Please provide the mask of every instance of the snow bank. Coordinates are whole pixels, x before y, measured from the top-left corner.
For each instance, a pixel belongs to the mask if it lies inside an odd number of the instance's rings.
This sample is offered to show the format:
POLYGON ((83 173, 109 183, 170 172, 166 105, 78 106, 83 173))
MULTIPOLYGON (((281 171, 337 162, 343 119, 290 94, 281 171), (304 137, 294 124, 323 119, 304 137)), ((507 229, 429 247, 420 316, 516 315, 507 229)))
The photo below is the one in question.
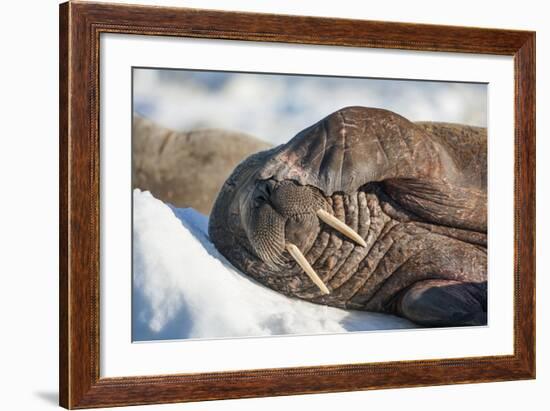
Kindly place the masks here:
POLYGON ((133 306, 132 325, 134 341, 165 339, 236 337, 293 334, 336 333, 340 332, 404 328, 414 327, 411 323, 398 317, 374 313, 355 312, 317 305, 284 296, 262 286, 236 270, 218 252, 207 237, 208 218, 192 209, 177 209, 157 200, 149 193, 136 189, 133 194, 134 202, 133 255, 133 306))

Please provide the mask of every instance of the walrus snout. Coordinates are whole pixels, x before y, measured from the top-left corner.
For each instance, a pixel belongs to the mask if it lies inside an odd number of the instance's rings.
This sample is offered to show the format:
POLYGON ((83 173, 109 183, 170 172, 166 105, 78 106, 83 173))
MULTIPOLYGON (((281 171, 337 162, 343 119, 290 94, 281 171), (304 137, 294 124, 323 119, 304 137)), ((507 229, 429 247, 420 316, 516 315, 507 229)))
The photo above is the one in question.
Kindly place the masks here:
POLYGON ((301 250, 307 250, 312 246, 319 231, 320 225, 315 213, 320 209, 326 209, 328 205, 324 198, 317 189, 307 186, 301 186, 291 181, 278 182, 272 179, 267 180, 258 180, 255 184, 248 197, 241 206, 241 220, 250 244, 257 257, 272 267, 287 265, 290 256, 284 253, 288 242, 295 245, 301 250))
POLYGON ((304 256, 313 245, 321 229, 321 224, 325 223, 362 246, 366 246, 362 237, 343 222, 333 215, 331 207, 319 189, 309 186, 303 186, 292 180, 286 180, 279 182, 272 179, 258 180, 247 201, 241 209, 245 230, 254 254, 271 268, 277 270, 283 270, 288 267, 289 262, 296 262, 325 295, 330 292, 314 270, 304 256))

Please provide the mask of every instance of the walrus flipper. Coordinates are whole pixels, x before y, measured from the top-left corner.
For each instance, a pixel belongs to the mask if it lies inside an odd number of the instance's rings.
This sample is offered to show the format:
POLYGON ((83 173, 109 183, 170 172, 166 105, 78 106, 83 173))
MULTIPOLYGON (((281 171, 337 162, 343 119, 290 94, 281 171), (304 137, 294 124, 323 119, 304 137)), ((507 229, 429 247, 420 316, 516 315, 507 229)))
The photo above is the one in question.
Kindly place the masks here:
POLYGON ((482 232, 487 232, 487 199, 486 192, 475 188, 468 188, 438 180, 425 180, 401 178, 399 179, 387 179, 383 183, 386 193, 402 206, 415 214, 425 221, 436 224, 482 232))
POLYGON ((473 283, 445 280, 427 280, 417 282, 396 297, 396 313, 418 324, 437 327, 454 326, 478 326, 487 325, 487 282, 473 283))

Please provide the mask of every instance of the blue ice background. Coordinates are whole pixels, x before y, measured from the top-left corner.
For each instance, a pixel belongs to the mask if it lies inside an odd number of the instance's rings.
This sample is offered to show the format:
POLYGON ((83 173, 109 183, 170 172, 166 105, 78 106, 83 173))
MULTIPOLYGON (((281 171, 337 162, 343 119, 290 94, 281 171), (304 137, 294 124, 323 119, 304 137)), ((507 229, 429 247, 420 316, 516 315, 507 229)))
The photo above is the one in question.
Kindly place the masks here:
POLYGON ((385 108, 396 112, 413 121, 438 121, 460 123, 478 126, 486 126, 487 108, 487 85, 476 83, 458 83, 444 82, 308 76, 154 69, 134 69, 134 112, 146 117, 166 127, 181 130, 188 130, 200 128, 221 128, 244 132, 274 144, 284 143, 298 132, 334 111, 346 106, 357 105, 385 108))

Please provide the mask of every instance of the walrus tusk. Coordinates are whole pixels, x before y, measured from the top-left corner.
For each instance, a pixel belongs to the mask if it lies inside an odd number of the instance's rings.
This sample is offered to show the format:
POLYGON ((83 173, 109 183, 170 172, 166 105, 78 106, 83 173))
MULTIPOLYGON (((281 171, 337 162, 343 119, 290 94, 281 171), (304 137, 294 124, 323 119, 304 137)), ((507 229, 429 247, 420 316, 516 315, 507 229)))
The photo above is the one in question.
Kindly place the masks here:
POLYGON ((324 222, 355 242, 364 247, 368 246, 361 236, 347 225, 334 216, 322 209, 317 210, 317 216, 324 222))
POLYGON ((306 259, 298 247, 291 243, 289 243, 285 246, 287 250, 297 263, 304 271, 309 277, 319 288, 325 295, 330 294, 329 290, 317 274, 306 259))

